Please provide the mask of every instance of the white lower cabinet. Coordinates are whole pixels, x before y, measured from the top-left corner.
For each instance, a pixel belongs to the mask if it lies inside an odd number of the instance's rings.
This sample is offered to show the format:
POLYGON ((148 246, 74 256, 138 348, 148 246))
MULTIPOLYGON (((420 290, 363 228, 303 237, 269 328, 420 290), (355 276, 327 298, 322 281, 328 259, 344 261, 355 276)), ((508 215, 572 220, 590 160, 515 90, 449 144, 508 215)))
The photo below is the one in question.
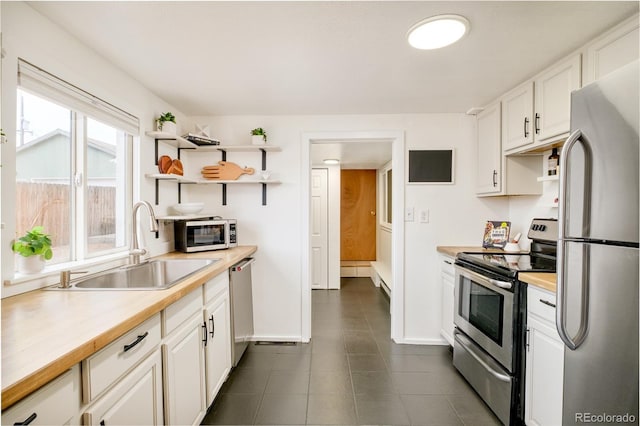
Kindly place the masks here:
POLYGON ((224 271, 205 284, 204 290, 196 289, 165 309, 163 316, 166 336, 163 341, 163 352, 165 423, 171 425, 188 425, 199 424, 227 377, 231 367, 229 283, 228 271, 224 271))
POLYGON ((200 311, 199 314, 193 316, 167 338, 163 344, 164 370, 165 418, 167 425, 190 425, 199 424, 204 416, 206 409, 204 376, 205 372, 204 343, 206 336, 200 311))
POLYGON ((209 295, 213 295, 206 303, 204 310, 204 318, 207 325, 207 343, 205 347, 206 381, 206 399, 207 407, 211 405, 228 375, 231 368, 230 308, 228 287, 229 283, 228 274, 224 273, 218 276, 205 285, 205 300, 209 295))
POLYGON ((527 299, 527 337, 525 407, 525 423, 530 426, 553 426, 562 424, 563 369, 564 365, 564 346, 555 328, 555 294, 528 286, 527 299))
POLYGON ((87 409, 84 414, 84 424, 105 426, 116 425, 160 425, 164 424, 163 413, 162 380, 162 360, 160 350, 157 349, 136 367, 111 389, 87 409))
POLYGON ((27 424, 32 425, 70 425, 79 424, 79 410, 81 398, 79 363, 71 369, 8 409, 2 411, 1 420, 1 425, 27 424))
POLYGON ((441 335, 449 344, 453 346, 454 314, 454 288, 455 270, 453 265, 454 260, 451 256, 442 255, 441 258, 441 311, 441 335))

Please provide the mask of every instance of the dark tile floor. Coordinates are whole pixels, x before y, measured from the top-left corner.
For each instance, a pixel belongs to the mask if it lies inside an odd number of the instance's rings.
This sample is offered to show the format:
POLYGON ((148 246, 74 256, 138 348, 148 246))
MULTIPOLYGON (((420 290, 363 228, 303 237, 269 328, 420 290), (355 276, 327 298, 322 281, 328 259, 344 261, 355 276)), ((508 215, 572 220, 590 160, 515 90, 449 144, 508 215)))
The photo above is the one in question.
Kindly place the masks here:
POLYGON ((367 278, 343 278, 341 290, 314 290, 312 294, 312 340, 310 344, 284 345, 251 345, 236 369, 232 373, 201 424, 352 425, 496 425, 501 424, 453 367, 449 348, 442 346, 397 345, 390 340, 389 299, 367 278))

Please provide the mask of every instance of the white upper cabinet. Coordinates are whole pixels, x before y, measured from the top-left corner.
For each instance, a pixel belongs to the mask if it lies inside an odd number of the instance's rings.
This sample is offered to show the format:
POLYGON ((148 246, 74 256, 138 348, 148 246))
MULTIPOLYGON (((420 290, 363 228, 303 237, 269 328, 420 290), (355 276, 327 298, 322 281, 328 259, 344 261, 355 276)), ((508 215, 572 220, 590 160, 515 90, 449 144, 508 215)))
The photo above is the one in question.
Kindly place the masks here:
POLYGON ((500 102, 495 102, 485 108, 482 112, 477 115, 477 176, 476 178, 478 194, 492 194, 501 192, 502 168, 501 135, 501 106, 500 102))
POLYGON ((534 143, 533 135, 534 93, 533 82, 529 81, 519 86, 502 97, 502 143, 504 152, 510 150, 534 143))
POLYGON ((571 92, 581 87, 581 56, 578 54, 550 68, 538 76, 534 82, 535 91, 534 136, 537 145, 562 138, 567 135, 570 129, 570 110, 571 92))
POLYGON ((623 22, 587 45, 585 57, 584 82, 586 84, 590 83, 619 68, 639 58, 640 40, 638 15, 634 15, 633 17, 623 22))

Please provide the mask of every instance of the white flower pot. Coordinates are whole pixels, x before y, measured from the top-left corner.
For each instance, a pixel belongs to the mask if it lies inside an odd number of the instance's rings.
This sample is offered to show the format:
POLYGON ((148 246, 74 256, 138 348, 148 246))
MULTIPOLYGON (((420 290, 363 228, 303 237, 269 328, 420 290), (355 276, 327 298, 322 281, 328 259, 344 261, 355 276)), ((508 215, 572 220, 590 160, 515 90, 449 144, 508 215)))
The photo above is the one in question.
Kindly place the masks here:
POLYGON ((19 255, 17 257, 18 271, 23 274, 33 274, 41 272, 44 268, 45 264, 45 261, 42 256, 32 256, 26 257, 19 255))
POLYGON ((262 145, 266 144, 266 141, 263 135, 252 135, 252 144, 255 145, 262 145))
POLYGON ((161 129, 159 128, 158 130, 164 133, 166 133, 174 135, 177 133, 177 128, 176 123, 170 121, 166 121, 162 123, 162 127, 161 129))

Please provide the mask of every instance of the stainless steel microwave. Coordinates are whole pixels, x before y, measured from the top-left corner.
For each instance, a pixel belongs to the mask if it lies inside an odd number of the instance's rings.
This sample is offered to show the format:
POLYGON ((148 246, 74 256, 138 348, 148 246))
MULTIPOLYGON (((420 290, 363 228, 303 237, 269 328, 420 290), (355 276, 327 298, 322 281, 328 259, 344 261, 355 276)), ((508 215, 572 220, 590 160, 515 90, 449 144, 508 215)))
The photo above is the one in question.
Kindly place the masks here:
POLYGON ((179 220, 174 223, 175 245, 175 249, 182 252, 195 252, 225 249, 237 246, 236 219, 217 219, 215 220, 179 220))

